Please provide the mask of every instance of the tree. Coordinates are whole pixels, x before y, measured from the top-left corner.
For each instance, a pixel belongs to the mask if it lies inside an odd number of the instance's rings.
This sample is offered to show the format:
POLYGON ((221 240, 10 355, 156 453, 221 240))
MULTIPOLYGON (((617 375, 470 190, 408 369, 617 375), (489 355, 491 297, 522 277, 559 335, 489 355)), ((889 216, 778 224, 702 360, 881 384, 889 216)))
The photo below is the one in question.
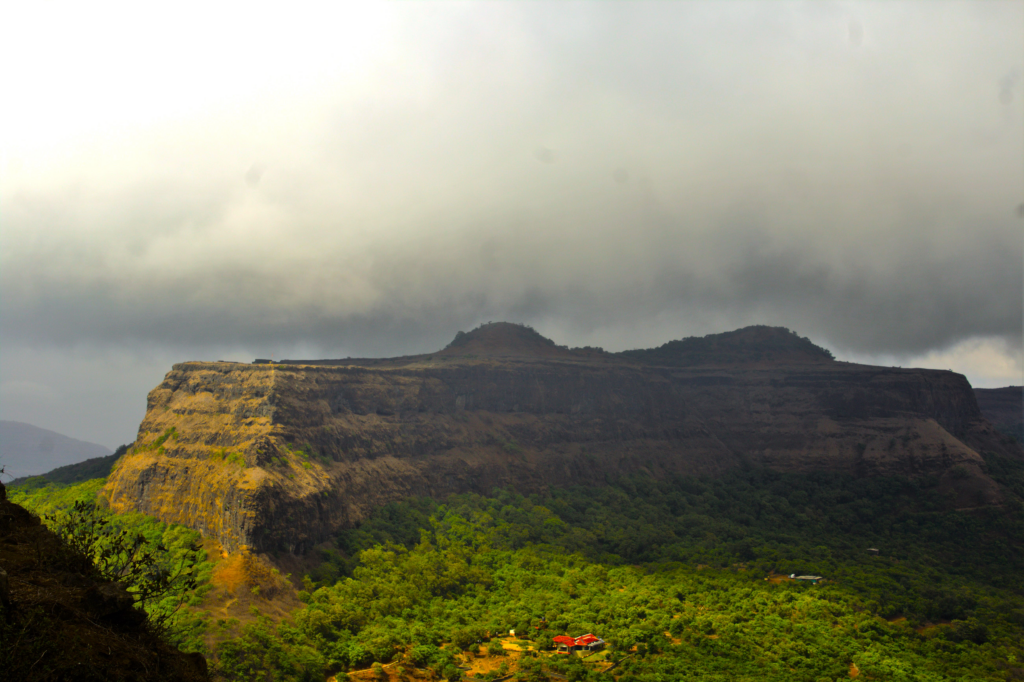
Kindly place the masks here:
POLYGON ((453 632, 451 638, 452 643, 461 650, 466 650, 474 643, 475 639, 473 635, 466 629, 458 629, 453 632))
POLYGON ((517 682, 545 682, 548 678, 543 672, 541 662, 536 658, 522 657, 519 662, 519 669, 514 678, 517 682))
POLYGON ((181 592, 176 605, 158 615, 150 614, 150 621, 158 627, 166 624, 198 583, 193 570, 199 562, 200 548, 196 543, 190 543, 174 565, 162 565, 159 558, 168 554, 161 541, 152 548, 141 533, 133 534, 125 529, 117 529, 106 515, 102 514, 93 502, 77 501, 71 508, 45 516, 47 523, 71 551, 70 560, 77 555, 91 562, 92 568, 105 580, 123 584, 139 605, 144 606, 159 602, 165 597, 175 592, 181 592))

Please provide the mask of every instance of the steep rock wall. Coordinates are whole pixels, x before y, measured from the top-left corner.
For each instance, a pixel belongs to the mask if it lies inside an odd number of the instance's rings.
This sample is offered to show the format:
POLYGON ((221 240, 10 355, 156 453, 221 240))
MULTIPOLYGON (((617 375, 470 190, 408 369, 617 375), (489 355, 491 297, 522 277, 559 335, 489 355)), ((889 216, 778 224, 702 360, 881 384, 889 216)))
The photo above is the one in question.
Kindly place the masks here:
POLYGON ((177 364, 153 392, 134 447, 111 474, 104 494, 116 510, 134 509, 199 529, 231 549, 303 551, 365 517, 374 507, 411 495, 442 495, 512 485, 524 492, 568 484, 596 484, 630 473, 715 475, 746 463, 791 471, 830 469, 862 475, 899 474, 944 476, 959 507, 998 503, 1000 491, 984 474, 979 450, 1009 448, 983 419, 965 378, 949 372, 868 367, 835 362, 757 367, 659 367, 608 356, 527 358, 459 357, 448 353, 380 366, 189 363, 177 364))
POLYGON ((975 389, 974 392, 980 409, 985 417, 999 431, 1020 441, 1024 442, 1024 387, 1018 386, 1011 386, 995 389, 975 389))

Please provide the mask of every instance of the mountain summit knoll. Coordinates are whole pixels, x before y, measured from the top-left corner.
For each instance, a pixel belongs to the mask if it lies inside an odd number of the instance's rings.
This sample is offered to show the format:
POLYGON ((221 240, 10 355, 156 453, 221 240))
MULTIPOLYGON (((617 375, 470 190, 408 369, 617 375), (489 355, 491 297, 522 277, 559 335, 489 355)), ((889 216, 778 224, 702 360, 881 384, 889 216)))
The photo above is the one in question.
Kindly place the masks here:
POLYGON ((825 350, 783 328, 758 327, 670 343, 656 349, 619 353, 561 347, 527 327, 496 322, 462 334, 438 353, 400 358, 240 363, 187 362, 175 365, 150 396, 136 442, 110 475, 104 493, 115 511, 135 510, 198 529, 231 550, 303 552, 390 501, 414 495, 436 496, 512 486, 524 492, 572 484, 599 485, 622 475, 716 475, 736 467, 761 466, 783 471, 832 470, 863 476, 896 474, 931 478, 944 490, 951 506, 966 508, 1000 504, 1004 493, 986 474, 982 451, 1020 458, 1024 453, 983 419, 968 381, 949 371, 864 366, 837 361, 825 350))
POLYGON ((619 355, 648 363, 672 366, 727 365, 828 363, 834 359, 832 353, 785 328, 756 325, 730 332, 699 337, 691 337, 669 342, 655 349, 625 351, 619 355))
POLYGON ((559 347, 551 340, 543 336, 530 327, 506 322, 485 324, 468 333, 458 332, 452 342, 444 349, 436 354, 440 357, 471 356, 515 357, 536 358, 573 357, 573 353, 564 347, 559 347))

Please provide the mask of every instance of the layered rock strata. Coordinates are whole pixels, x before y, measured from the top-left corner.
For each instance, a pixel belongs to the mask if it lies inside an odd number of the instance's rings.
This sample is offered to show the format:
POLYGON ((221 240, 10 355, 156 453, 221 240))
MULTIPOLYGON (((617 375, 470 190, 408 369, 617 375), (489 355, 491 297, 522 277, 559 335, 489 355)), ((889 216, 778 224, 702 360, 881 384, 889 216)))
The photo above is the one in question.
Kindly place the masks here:
MULTIPOLYGON (((1001 491, 984 473, 983 450, 1021 457, 1019 447, 999 437, 982 417, 967 379, 946 371, 871 367, 837 362, 798 345, 786 351, 729 356, 730 364, 672 362, 590 349, 568 350, 519 327, 498 324, 461 336, 442 353, 408 358, 277 364, 179 363, 149 395, 148 409, 133 449, 119 461, 104 491, 114 509, 139 511, 196 528, 230 549, 302 552, 390 501, 413 495, 439 496, 468 491, 487 493, 502 485, 526 492, 573 484, 597 484, 632 473, 716 475, 738 466, 760 465, 786 471, 834 470, 862 476, 896 474, 937 476, 946 483, 952 503, 963 508, 998 503, 1001 491)), ((784 350, 790 332, 757 327, 750 343, 762 349, 765 334, 784 350)))

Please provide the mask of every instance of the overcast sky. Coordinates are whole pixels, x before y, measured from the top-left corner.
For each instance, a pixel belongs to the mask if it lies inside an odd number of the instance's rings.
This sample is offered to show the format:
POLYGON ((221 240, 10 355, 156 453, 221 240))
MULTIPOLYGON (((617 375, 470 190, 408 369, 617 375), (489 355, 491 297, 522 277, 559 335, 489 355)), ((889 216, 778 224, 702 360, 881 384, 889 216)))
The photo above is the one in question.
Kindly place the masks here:
POLYGON ((849 360, 955 369, 979 386, 1022 384, 1022 242, 1024 212, 1024 2, 714 3, 431 3, 287 5, 184 3, 3 3, 0 28, 0 415, 113 447, 133 439, 150 391, 174 362, 193 359, 378 356, 427 352, 488 319, 526 322, 560 343, 624 350, 756 324, 786 325, 849 360))

